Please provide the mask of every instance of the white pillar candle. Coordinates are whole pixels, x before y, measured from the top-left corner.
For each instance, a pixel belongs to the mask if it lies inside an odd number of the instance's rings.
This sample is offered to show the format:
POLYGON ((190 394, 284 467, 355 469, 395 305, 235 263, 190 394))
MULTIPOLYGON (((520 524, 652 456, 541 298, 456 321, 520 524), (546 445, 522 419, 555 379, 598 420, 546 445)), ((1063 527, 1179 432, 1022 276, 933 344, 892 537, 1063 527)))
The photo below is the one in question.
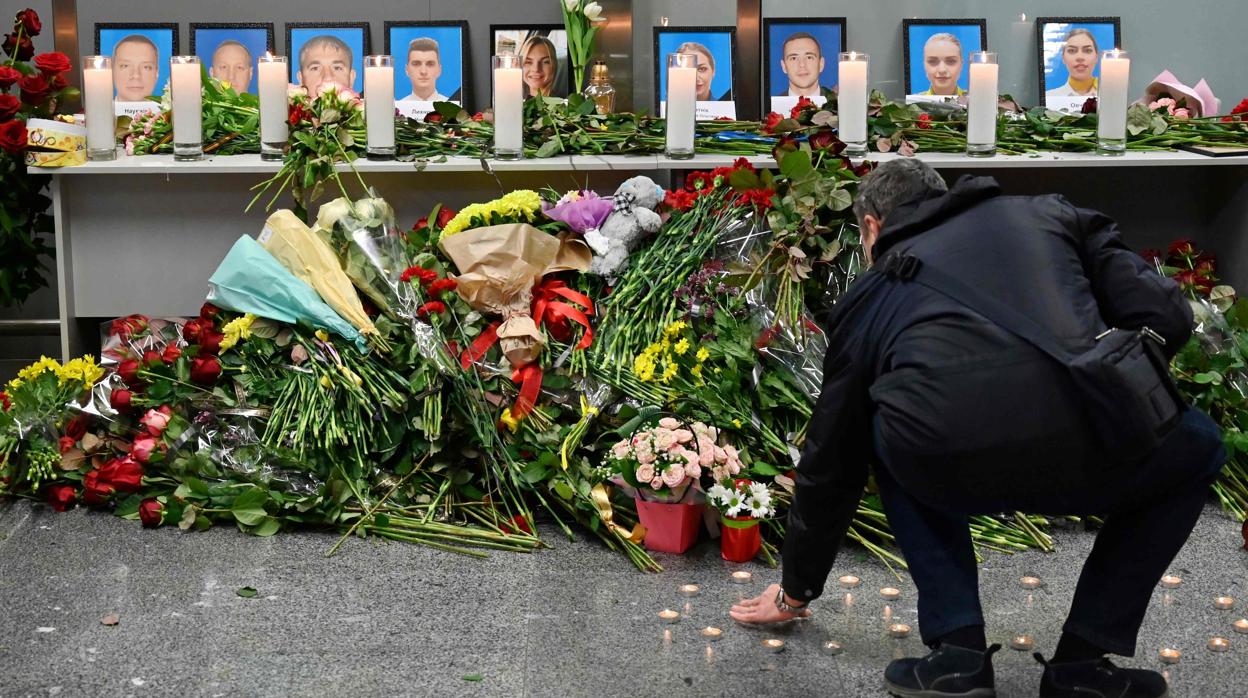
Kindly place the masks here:
POLYGON ((1098 135, 1101 139, 1120 140, 1126 138, 1126 114, 1128 103, 1130 60, 1125 51, 1114 49, 1102 53, 1097 93, 1098 99, 1098 135))
POLYGON ((968 115, 967 139, 970 146, 991 145, 995 150, 998 106, 998 89, 999 71, 995 53, 979 52, 971 54, 972 61, 969 70, 968 115))
POLYGON ((170 72, 173 126, 173 136, 175 157, 188 157, 192 158, 202 156, 202 88, 200 59, 196 56, 172 56, 170 72))
POLYGON ((368 154, 373 157, 392 157, 395 150, 395 115, 393 58, 388 55, 365 56, 364 96, 368 154))
POLYGON ((258 59, 258 91, 260 114, 260 127, 262 150, 266 145, 280 153, 281 145, 287 141, 289 136, 288 117, 289 111, 287 93, 288 88, 287 69, 287 58, 266 53, 258 59))
POLYGON ((858 154, 864 153, 866 149, 869 72, 869 55, 857 52, 841 53, 838 65, 838 118, 839 138, 848 145, 847 151, 858 154))
POLYGON ((501 159, 514 159, 523 156, 523 111, 524 107, 522 70, 518 55, 499 55, 494 57, 494 118, 495 134, 494 138, 495 156, 501 159))
POLYGON ((666 106, 665 110, 666 126, 666 151, 669 157, 682 158, 692 157, 695 149, 696 123, 696 83, 698 58, 696 54, 670 54, 668 58, 666 106))
POLYGON ((83 60, 83 86, 82 91, 84 114, 86 123, 88 156, 94 160, 110 160, 115 158, 116 149, 115 128, 116 123, 112 63, 110 56, 86 56, 83 60))

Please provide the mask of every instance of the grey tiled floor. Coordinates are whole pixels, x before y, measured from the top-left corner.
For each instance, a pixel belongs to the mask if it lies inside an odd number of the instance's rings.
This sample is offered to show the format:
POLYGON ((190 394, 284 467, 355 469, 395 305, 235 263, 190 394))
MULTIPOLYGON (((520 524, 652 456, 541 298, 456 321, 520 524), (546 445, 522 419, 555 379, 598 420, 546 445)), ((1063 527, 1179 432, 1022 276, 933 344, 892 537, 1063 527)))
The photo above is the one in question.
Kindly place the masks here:
MULTIPOLYGON (((881 696, 881 670, 890 658, 923 650, 917 638, 886 640, 878 589, 887 582, 904 590, 895 618, 915 624, 913 588, 852 548, 838 563, 834 575, 855 573, 864 579, 849 615, 836 592, 817 602, 815 618, 784 628, 761 630, 739 627, 727 618, 728 605, 743 591, 755 592, 779 575, 763 566, 751 565, 757 583, 748 588, 733 585, 714 545, 705 542, 686 557, 663 556, 664 574, 643 575, 593 541, 569 542, 546 530, 552 548, 531 555, 497 554, 480 561, 409 545, 353 541, 333 559, 323 557, 335 537, 316 533, 283 534, 271 539, 253 539, 228 528, 185 534, 169 528, 151 532, 108 515, 78 511, 62 514, 25 502, 0 503, 0 696, 285 696, 289 695, 572 696, 701 695, 881 696), (685 609, 678 585, 699 582, 703 593, 689 601, 689 616, 672 627, 660 626, 656 613, 666 607, 685 609), (697 630, 708 624, 724 628, 726 637, 708 650, 697 630), (761 651, 760 640, 782 636, 788 647, 778 656, 761 651), (829 637, 845 643, 846 651, 833 658, 819 647, 829 637), (234 592, 243 585, 257 588, 257 598, 241 598, 234 592), (115 611, 121 623, 107 628, 99 619, 115 611)), ((1184 660, 1171 672, 1174 696, 1248 696, 1248 636, 1234 634, 1230 621, 1248 614, 1248 553, 1240 550, 1239 527, 1210 506, 1173 569, 1186 580, 1169 612, 1157 598, 1140 641, 1136 665, 1160 668, 1155 655, 1162 643, 1181 648, 1184 660), (1203 648, 1213 633, 1231 638, 1232 652, 1214 655, 1203 648), (1224 592, 1237 597, 1236 611, 1214 611, 1211 598, 1224 592)), ((1036 634, 1040 651, 1052 651, 1091 533, 1062 531, 1057 554, 989 555, 980 573, 991 641, 1002 641, 1020 630, 1036 634), (1047 581, 1029 611, 1016 581, 1025 573, 1047 581)), ((1029 656, 1004 650, 996 663, 1000 696, 1035 696, 1040 672, 1029 656)))

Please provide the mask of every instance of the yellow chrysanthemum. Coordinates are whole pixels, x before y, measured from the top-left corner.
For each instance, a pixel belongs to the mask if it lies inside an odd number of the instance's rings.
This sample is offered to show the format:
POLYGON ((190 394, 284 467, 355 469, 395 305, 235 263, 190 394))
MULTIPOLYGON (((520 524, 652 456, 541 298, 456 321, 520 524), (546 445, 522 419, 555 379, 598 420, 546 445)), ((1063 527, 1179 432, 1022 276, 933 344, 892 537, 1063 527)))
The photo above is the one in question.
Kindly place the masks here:
POLYGON ((679 371, 679 366, 674 363, 666 363, 661 379, 661 382, 666 383, 670 382, 674 378, 675 378, 679 371))
POLYGON ((741 420, 737 419, 733 419, 732 422, 734 426, 738 429, 742 428, 742 424, 741 420))
POLYGON ((541 208, 541 197, 533 190, 517 190, 493 201, 482 204, 471 204, 460 210, 443 229, 442 236, 453 235, 468 229, 477 218, 489 224, 495 217, 518 219, 532 222, 541 208))
POLYGON ((687 353, 691 346, 690 341, 686 338, 682 338, 673 346, 673 351, 678 355, 682 356, 687 353))
POLYGON ((690 370, 691 374, 695 376, 696 378, 701 379, 702 377, 703 366, 700 364, 693 366, 690 370))
POLYGON ((654 372, 656 368, 656 361, 653 355, 647 350, 635 357, 633 371, 638 378, 644 382, 648 382, 653 379, 654 372))
POLYGON ((695 357, 698 362, 705 362, 710 356, 709 350, 704 347, 700 347, 696 352, 695 357))
POLYGON ((251 326, 257 318, 256 316, 248 313, 228 323, 224 326, 222 331, 224 336, 220 344, 220 351, 224 352, 236 345, 240 340, 251 338, 251 326))
POLYGON ((683 321, 676 321, 667 326, 664 330, 664 335, 668 337, 673 337, 677 335, 687 327, 687 323, 683 321))
POLYGON ((104 375, 104 370, 95 363, 95 358, 87 354, 86 356, 72 360, 57 370, 58 382, 62 385, 71 381, 79 381, 85 386, 93 385, 104 375))
POLYGON ((509 429, 512 433, 516 433, 521 421, 513 416, 509 407, 503 410, 499 421, 509 429))

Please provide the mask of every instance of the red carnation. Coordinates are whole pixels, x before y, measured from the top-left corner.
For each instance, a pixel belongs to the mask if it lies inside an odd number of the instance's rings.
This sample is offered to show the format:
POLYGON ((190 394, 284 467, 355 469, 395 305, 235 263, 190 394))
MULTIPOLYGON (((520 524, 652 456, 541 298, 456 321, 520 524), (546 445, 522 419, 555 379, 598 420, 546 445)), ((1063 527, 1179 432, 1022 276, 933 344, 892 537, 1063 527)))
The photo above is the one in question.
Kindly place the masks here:
POLYGON ((446 278, 436 280, 429 285, 428 292, 432 297, 438 298, 442 293, 455 290, 457 287, 457 283, 454 279, 446 278))
POLYGON ((21 155, 25 150, 27 143, 26 124, 20 120, 12 120, 0 124, 0 148, 13 155, 21 155))
POLYGON ((221 374, 222 370, 221 366, 218 360, 215 356, 209 356, 205 357, 199 357, 191 361, 190 376, 195 383, 203 385, 211 385, 215 383, 221 374))
POLYGON ((414 279, 418 279, 422 285, 426 286, 430 284, 438 278, 437 272, 418 266, 413 266, 404 270, 401 275, 401 281, 406 282, 410 282, 414 279))
POLYGON ((431 314, 446 312, 446 308, 445 304, 439 301, 431 301, 420 306, 417 311, 418 317, 426 318, 431 314))
POLYGON ((439 210, 436 221, 439 229, 445 228, 453 218, 457 215, 457 211, 444 206, 439 210))
POLYGON ((64 53, 59 52, 41 53, 33 58, 33 62, 36 68, 49 77, 69 71, 72 67, 70 60, 64 53))
POLYGON ((140 368, 140 364, 138 360, 134 359, 127 359, 118 365, 117 372, 126 384, 133 386, 138 382, 138 372, 140 368))
POLYGON ((154 498, 146 498, 140 503, 139 510, 140 519, 144 527, 153 528, 159 527, 163 522, 165 508, 163 504, 154 498))
POLYGON ((9 411, 11 408, 11 402, 6 392, 0 392, 0 407, 2 407, 3 411, 9 411))
POLYGON ((20 28, 26 36, 34 37, 40 34, 42 27, 41 21, 39 15, 34 9, 26 8, 16 14, 14 21, 14 30, 15 32, 20 28))
POLYGON ((50 486, 47 491, 47 503, 55 510, 59 512, 64 512, 76 502, 77 498, 77 493, 73 485, 61 483, 50 486))
POLYGON ((219 332, 209 331, 206 330, 201 334, 199 342, 199 356, 209 356, 218 354, 220 350, 220 344, 224 338, 224 334, 219 332))
POLYGON ((25 76, 18 82, 23 102, 33 105, 40 104, 45 101, 52 92, 52 88, 44 75, 32 75, 25 76))
MULTIPOLYGON (((83 481, 83 501, 92 505, 105 504, 116 490, 102 474, 110 465, 106 464, 103 468, 93 470, 85 475, 83 481)), ((110 468, 109 472, 116 468, 110 468)))
POLYGON ((762 132, 766 134, 773 134, 780 123, 785 118, 781 114, 774 112, 770 112, 766 117, 765 121, 762 128, 762 132))
POLYGON ((696 196, 691 192, 683 190, 676 190, 667 192, 664 199, 664 205, 671 210, 676 211, 685 211, 691 209, 696 201, 696 196))
POLYGON ((59 453, 64 454, 76 446, 76 440, 68 436, 62 436, 59 440, 58 445, 59 449, 59 453))
POLYGON ((1248 98, 1246 98, 1237 105, 1231 112, 1230 116, 1223 117, 1222 122, 1231 122, 1237 120, 1245 121, 1248 120, 1248 98))
POLYGON ((131 391, 124 389, 114 389, 110 396, 110 404, 113 409, 119 412, 123 412, 128 411, 131 406, 132 399, 132 395, 131 391))
POLYGON ((6 122, 17 113, 21 106, 21 102, 17 97, 7 94, 0 94, 0 122, 6 122))
POLYGON ((209 320, 215 319, 221 312, 220 308, 210 303, 205 302, 201 307, 199 316, 204 319, 209 320))
POLYGON ((927 113, 921 113, 918 117, 918 129, 927 130, 932 128, 931 119, 931 115, 927 113))
POLYGON ((6 34, 3 44, 0 47, 3 51, 11 56, 13 60, 20 61, 29 61, 34 54, 34 45, 29 35, 23 35, 19 41, 16 34, 6 34))
POLYGON ((175 363, 182 353, 181 348, 174 343, 170 343, 161 354, 161 358, 164 363, 169 364, 175 363))
POLYGON ((21 79, 22 73, 7 65, 0 65, 0 90, 6 89, 21 79))

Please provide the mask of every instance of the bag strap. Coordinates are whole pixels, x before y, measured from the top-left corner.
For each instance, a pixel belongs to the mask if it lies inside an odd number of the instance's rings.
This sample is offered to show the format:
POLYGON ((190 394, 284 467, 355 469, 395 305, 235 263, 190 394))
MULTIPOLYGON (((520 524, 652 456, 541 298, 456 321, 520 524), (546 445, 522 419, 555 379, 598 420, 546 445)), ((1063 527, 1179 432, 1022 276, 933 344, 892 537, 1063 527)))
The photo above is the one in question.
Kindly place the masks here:
POLYGON ((975 311, 994 323, 1031 344, 1065 366, 1069 366, 1074 358, 1069 350, 1061 346, 1052 334, 1018 311, 993 298, 978 292, 958 279, 908 253, 894 252, 881 261, 880 272, 903 281, 916 282, 940 293, 975 311))

